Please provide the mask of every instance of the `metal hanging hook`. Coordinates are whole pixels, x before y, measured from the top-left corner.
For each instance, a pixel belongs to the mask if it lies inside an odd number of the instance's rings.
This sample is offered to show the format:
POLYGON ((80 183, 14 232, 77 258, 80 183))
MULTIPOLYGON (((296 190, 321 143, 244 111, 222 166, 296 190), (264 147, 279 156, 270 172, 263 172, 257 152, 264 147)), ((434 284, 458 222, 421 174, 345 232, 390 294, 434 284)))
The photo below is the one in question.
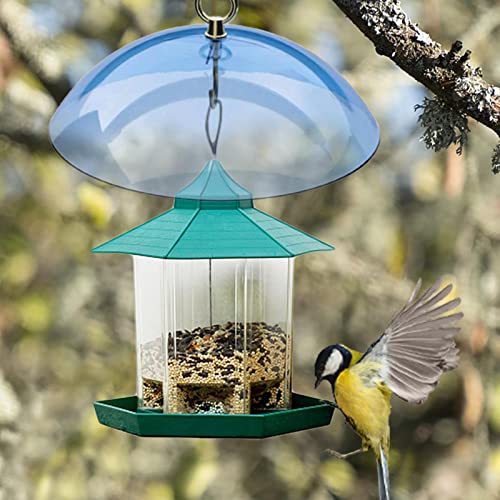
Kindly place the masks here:
POLYGON ((211 59, 213 62, 212 71, 213 87, 209 91, 210 108, 214 109, 219 99, 219 71, 220 49, 220 43, 215 41, 211 45, 210 52, 207 60, 207 64, 211 59))
POLYGON ((205 129, 208 142, 213 155, 216 156, 220 134, 222 126, 223 112, 223 108, 221 100, 219 98, 219 71, 220 49, 220 42, 216 41, 211 42, 211 47, 207 63, 211 60, 213 64, 212 71, 213 85, 209 92, 209 104, 205 121, 205 129), (212 137, 211 128, 211 116, 218 107, 217 124, 215 128, 215 133, 212 137))
POLYGON ((223 110, 222 102, 218 98, 215 102, 214 106, 210 105, 207 111, 205 123, 205 130, 208 142, 214 158, 217 154, 217 150, 222 126, 223 110), (213 137, 210 126, 211 117, 212 113, 217 107, 218 109, 217 125, 213 137))
POLYGON ((223 38, 227 36, 224 25, 232 20, 237 15, 239 7, 239 0, 230 0, 230 11, 224 16, 209 16, 204 10, 202 4, 202 0, 195 0, 195 9, 197 14, 202 20, 208 24, 208 27, 205 36, 214 40, 223 38))

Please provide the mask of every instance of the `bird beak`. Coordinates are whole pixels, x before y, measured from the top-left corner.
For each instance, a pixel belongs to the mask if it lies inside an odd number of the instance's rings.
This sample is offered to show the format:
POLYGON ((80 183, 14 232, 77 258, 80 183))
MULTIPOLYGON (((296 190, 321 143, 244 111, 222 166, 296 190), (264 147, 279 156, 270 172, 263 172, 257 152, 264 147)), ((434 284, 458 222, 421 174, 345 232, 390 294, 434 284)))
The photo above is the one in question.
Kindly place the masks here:
POLYGON ((316 390, 322 381, 322 378, 321 377, 317 377, 314 387, 316 390))

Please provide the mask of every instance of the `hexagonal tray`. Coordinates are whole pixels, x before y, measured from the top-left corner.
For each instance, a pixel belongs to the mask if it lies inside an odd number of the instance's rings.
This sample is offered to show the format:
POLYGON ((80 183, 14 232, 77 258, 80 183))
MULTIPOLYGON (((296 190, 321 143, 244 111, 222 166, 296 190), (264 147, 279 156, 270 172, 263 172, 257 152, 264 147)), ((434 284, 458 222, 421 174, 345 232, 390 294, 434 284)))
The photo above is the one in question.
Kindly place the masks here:
POLYGON ((331 403, 311 397, 293 393, 292 404, 292 409, 275 411, 257 414, 168 414, 152 411, 137 411, 137 396, 95 402, 94 406, 99 422, 104 425, 133 434, 146 437, 192 437, 215 438, 264 438, 328 425, 332 419, 334 408, 331 403))

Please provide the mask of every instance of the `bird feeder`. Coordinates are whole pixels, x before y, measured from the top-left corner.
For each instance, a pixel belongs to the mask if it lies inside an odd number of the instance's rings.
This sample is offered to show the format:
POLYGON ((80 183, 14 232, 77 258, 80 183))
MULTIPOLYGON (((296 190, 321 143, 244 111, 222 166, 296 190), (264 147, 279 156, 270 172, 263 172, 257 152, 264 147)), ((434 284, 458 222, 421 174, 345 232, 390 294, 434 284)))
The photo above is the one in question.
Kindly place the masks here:
POLYGON ((97 253, 132 254, 134 266, 137 365, 137 396, 95 403, 98 419, 106 425, 142 436, 263 437, 329 424, 333 409, 323 401, 292 393, 292 315, 294 258, 305 253, 329 250, 333 247, 256 209, 253 200, 304 191, 338 180, 364 165, 375 152, 379 138, 377 123, 359 97, 341 76, 309 52, 290 41, 262 31, 224 24, 235 14, 234 7, 226 19, 207 16, 197 1, 197 11, 208 24, 167 30, 139 40, 110 55, 75 86, 55 114, 50 125, 51 138, 57 151, 71 164, 92 177, 129 189, 174 198, 173 209, 93 249, 97 253))

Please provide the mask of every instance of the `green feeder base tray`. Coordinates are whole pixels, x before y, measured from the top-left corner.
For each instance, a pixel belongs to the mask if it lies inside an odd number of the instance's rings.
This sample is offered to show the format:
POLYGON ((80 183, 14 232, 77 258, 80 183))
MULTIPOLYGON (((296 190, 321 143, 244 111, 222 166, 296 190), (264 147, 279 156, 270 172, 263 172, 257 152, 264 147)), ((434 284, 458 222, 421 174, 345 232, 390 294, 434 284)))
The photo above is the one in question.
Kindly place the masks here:
POLYGON ((212 438, 264 438, 324 426, 329 424, 333 415, 334 407, 325 401, 303 395, 293 394, 292 403, 292 409, 255 414, 165 414, 154 411, 137 411, 137 400, 136 396, 96 402, 94 404, 98 420, 101 424, 136 435, 151 437, 189 437, 212 438))

